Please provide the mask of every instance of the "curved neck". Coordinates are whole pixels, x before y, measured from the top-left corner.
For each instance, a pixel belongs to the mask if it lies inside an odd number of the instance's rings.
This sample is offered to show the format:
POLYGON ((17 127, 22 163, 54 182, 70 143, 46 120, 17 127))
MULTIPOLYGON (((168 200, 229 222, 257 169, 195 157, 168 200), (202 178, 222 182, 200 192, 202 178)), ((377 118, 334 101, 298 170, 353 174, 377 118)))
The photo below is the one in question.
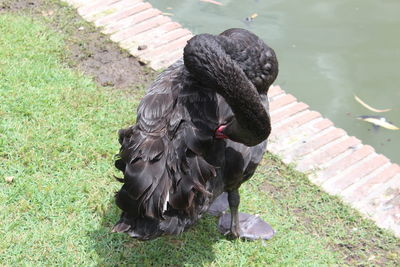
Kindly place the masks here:
POLYGON ((227 136, 234 141, 240 142, 250 146, 255 145, 263 141, 269 136, 271 129, 270 119, 267 112, 262 104, 260 96, 256 89, 239 66, 224 50, 218 41, 216 36, 205 34, 194 36, 190 41, 184 50, 184 62, 186 67, 196 80, 208 87, 215 89, 217 93, 223 96, 236 116, 227 126, 224 131, 227 136))

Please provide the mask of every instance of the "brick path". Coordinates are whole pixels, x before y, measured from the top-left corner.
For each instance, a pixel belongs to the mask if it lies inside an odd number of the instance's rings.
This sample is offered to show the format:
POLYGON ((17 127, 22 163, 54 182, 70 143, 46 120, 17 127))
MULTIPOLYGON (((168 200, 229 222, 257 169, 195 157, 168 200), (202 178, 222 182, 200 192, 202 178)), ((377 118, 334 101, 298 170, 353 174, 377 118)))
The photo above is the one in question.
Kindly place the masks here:
MULTIPOLYGON (((296 169, 307 174, 310 180, 324 189, 328 193, 339 196, 346 202, 360 211, 367 217, 375 221, 378 226, 392 230, 400 238, 400 167, 384 156, 376 153, 371 146, 363 145, 359 139, 348 135, 344 130, 335 127, 330 120, 322 117, 320 113, 308 109, 307 104, 297 101, 295 97, 285 92, 278 86, 273 86, 269 93, 273 131, 270 137, 269 151, 281 157, 285 163, 294 163, 296 169)), ((63 0, 78 9, 78 13, 86 20, 92 22, 101 29, 103 33, 110 35, 110 39, 118 43, 141 61, 156 70, 164 69, 181 57, 183 49, 187 41, 193 36, 191 32, 185 29, 148 3, 141 0, 63 0)))

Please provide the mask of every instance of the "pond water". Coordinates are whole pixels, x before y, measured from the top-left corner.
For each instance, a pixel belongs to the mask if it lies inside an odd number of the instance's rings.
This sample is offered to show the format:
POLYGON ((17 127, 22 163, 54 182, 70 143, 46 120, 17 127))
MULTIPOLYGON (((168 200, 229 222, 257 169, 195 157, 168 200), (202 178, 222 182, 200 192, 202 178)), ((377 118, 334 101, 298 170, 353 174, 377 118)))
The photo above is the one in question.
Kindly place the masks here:
POLYGON ((152 5, 166 13, 171 13, 173 19, 196 34, 205 32, 217 34, 228 28, 237 27, 245 28, 254 32, 276 50, 280 64, 280 72, 277 82, 282 88, 321 113, 334 122, 336 126, 345 129, 348 133, 361 139, 363 143, 372 145, 376 150, 390 158, 393 162, 400 163, 400 131, 394 131, 382 128, 375 130, 371 124, 355 119, 361 115, 374 115, 383 116, 400 128, 400 0, 335 0, 327 1, 319 0, 297 1, 271 0, 267 1, 257 0, 242 1, 238 0, 219 0, 224 6, 220 6, 196 0, 151 0, 152 5), (388 113, 375 113, 365 108, 353 99, 355 94, 372 107, 381 109, 392 108, 388 113), (246 22, 245 18, 254 14, 258 14, 252 22, 246 22))

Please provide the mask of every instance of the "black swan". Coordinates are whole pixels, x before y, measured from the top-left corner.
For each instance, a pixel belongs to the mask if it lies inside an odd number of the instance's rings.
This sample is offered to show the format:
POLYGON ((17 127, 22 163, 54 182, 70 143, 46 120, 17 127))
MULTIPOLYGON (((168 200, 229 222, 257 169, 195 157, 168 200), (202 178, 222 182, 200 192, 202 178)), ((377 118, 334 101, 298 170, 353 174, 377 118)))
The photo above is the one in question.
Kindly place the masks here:
MULTIPOLYGON (((213 205, 212 209, 218 212, 224 210, 224 201, 220 195, 226 191, 231 214, 219 224, 229 223, 228 232, 233 236, 254 239, 263 237, 262 230, 251 226, 256 220, 244 227, 240 227, 240 222, 257 217, 237 212, 240 199, 238 187, 252 176, 266 149, 267 139, 271 130, 270 118, 268 112, 267 91, 278 75, 278 63, 274 51, 253 33, 243 29, 229 29, 219 35, 201 34, 193 37, 185 47, 183 59, 176 62, 158 76, 151 86, 138 107, 136 124, 128 128, 119 130, 119 140, 121 147, 115 166, 123 172, 122 187, 116 194, 116 204, 122 211, 121 218, 113 228, 112 232, 124 232, 140 240, 149 240, 165 234, 179 234, 192 225, 213 205)), ((266 227, 263 223, 258 228, 266 227)))

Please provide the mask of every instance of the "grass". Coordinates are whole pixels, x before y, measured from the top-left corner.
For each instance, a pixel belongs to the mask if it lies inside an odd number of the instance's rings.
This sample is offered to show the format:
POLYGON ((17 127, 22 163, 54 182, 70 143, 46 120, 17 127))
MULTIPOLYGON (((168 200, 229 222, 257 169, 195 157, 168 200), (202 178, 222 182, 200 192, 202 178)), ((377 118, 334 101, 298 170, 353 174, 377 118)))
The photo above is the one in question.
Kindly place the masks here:
POLYGON ((208 216, 187 232, 177 237, 164 237, 148 242, 140 242, 121 235, 110 233, 110 228, 117 219, 119 213, 113 202, 113 195, 120 185, 111 177, 116 173, 113 167, 113 156, 119 148, 116 133, 118 129, 132 123, 134 115, 131 111, 135 109, 142 91, 133 93, 136 97, 127 98, 125 92, 99 87, 88 77, 69 67, 65 62, 65 41, 68 35, 51 30, 42 19, 26 16, 0 15, 0 222, 0 264, 8 266, 28 265, 33 266, 52 265, 83 266, 101 265, 108 266, 122 265, 261 266, 379 265, 395 266, 400 264, 400 241, 390 234, 380 229, 334 197, 329 196, 310 183, 305 176, 284 165, 272 155, 266 155, 262 165, 254 177, 241 188, 242 198, 241 210, 250 213, 258 213, 277 230, 277 235, 268 242, 228 241, 217 232, 215 218, 208 216), (12 179, 12 183, 6 182, 4 178, 12 179))

